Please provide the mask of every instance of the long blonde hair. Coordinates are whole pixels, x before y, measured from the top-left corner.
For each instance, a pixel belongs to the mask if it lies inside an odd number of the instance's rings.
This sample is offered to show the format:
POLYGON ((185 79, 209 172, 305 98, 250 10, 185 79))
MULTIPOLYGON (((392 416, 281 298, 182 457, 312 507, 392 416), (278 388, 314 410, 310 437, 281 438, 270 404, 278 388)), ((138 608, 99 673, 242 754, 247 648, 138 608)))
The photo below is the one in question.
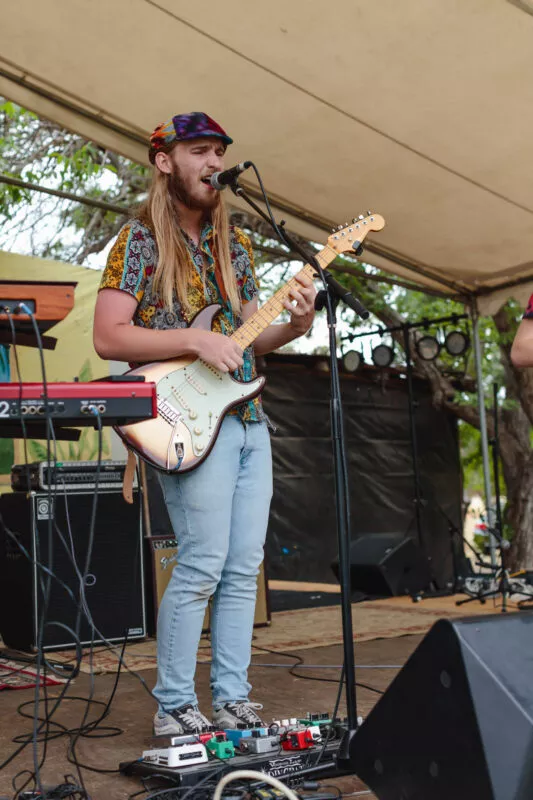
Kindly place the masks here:
MULTIPOLYGON (((155 271, 153 285, 154 293, 161 298, 168 309, 172 309, 174 292, 186 314, 190 309, 188 291, 191 281, 193 265, 190 253, 180 226, 177 210, 172 198, 171 189, 172 175, 163 172, 154 165, 154 172, 147 199, 140 208, 137 215, 141 222, 148 225, 154 233, 158 250, 158 263, 155 271)), ((241 310, 241 301, 230 253, 229 218, 225 203, 221 197, 213 211, 211 219, 214 231, 213 246, 219 266, 228 300, 235 314, 241 310)))

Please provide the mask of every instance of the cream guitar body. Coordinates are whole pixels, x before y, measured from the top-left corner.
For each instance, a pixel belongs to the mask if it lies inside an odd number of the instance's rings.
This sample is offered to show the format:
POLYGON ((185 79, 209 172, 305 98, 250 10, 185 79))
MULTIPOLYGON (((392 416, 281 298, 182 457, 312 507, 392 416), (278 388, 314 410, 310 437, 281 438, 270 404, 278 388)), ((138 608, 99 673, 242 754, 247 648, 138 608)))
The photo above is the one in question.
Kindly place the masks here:
MULTIPOLYGON (((261 377, 249 382, 241 382, 198 359, 180 358, 149 364, 132 370, 127 374, 144 376, 146 381, 156 382, 158 417, 138 423, 115 427, 116 431, 130 448, 134 450, 146 461, 161 470, 168 472, 187 472, 204 460, 214 445, 222 421, 226 413, 235 406, 257 396, 264 386, 265 378, 261 377)), ((210 330, 213 319, 220 309, 219 305, 214 304, 202 309, 189 326, 210 330)))
MULTIPOLYGON (((265 379, 260 377, 248 382, 241 382, 198 359, 179 358, 150 364, 131 370, 128 374, 144 376, 146 380, 156 383, 158 416, 152 419, 124 426, 116 426, 115 430, 129 448, 154 467, 169 473, 185 473, 197 467, 208 455, 214 444, 224 417, 229 410, 257 396, 264 386, 265 379)), ((328 239, 328 243, 316 257, 322 268, 326 267, 339 253, 358 249, 368 232, 381 230, 385 223, 380 215, 369 214, 366 218, 361 216, 350 225, 340 226, 328 239)), ((244 350, 274 321, 285 308, 284 301, 299 283, 293 278, 232 334, 231 338, 244 350)), ((197 314, 190 326, 210 330, 215 315, 221 308, 217 305, 210 305, 197 314)), ((309 277, 316 278, 315 268, 308 264, 300 271, 309 277)))

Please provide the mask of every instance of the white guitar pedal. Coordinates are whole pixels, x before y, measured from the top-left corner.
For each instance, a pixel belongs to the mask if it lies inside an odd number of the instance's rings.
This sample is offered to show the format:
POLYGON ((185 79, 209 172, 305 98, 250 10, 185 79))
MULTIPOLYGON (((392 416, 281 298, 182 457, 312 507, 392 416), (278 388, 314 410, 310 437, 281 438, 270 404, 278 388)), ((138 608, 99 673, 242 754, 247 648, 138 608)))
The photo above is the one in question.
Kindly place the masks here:
POLYGON ((177 746, 166 748, 143 751, 142 758, 144 761, 171 768, 182 768, 207 762, 208 758, 205 746, 201 743, 185 743, 177 746))

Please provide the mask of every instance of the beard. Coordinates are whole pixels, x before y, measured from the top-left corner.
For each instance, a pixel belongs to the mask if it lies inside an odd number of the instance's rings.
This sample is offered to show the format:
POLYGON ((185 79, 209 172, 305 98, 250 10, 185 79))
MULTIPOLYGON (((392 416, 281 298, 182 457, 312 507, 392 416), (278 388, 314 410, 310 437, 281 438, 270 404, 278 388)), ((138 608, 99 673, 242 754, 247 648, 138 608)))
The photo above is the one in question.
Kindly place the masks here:
POLYGON ((170 174, 169 190, 172 197, 188 208, 192 210, 210 211, 216 207, 220 201, 219 192, 213 192, 211 197, 195 197, 189 190, 183 178, 179 168, 174 162, 171 176, 170 174))

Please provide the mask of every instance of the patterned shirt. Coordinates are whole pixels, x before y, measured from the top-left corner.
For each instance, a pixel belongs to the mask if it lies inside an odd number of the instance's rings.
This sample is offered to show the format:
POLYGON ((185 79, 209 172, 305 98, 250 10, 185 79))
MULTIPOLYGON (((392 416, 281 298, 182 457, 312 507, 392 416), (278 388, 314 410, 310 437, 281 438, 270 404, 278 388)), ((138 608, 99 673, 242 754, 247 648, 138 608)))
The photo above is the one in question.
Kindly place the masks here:
MULTIPOLYGON (((215 317, 212 330, 230 336, 242 323, 241 315, 234 313, 228 300, 223 297, 215 273, 217 266, 216 257, 212 250, 213 228, 210 222, 205 222, 198 245, 184 233, 185 238, 192 260, 188 294, 190 311, 186 313, 174 293, 172 310, 165 308, 164 303, 153 291, 153 279, 158 259, 156 240, 152 231, 138 219, 133 219, 123 226, 113 247, 110 251, 99 289, 110 288, 125 291, 137 300, 138 304, 133 317, 134 325, 161 330, 187 327, 198 312, 208 304, 219 303, 223 310, 215 317)), ((230 227, 230 247, 231 257, 243 305, 258 295, 251 242, 238 227, 230 227)), ((244 422, 265 420, 259 396, 239 406, 232 413, 238 413, 244 422)), ((251 345, 243 352, 244 365, 232 374, 241 381, 247 381, 257 377, 253 349, 251 345)))

